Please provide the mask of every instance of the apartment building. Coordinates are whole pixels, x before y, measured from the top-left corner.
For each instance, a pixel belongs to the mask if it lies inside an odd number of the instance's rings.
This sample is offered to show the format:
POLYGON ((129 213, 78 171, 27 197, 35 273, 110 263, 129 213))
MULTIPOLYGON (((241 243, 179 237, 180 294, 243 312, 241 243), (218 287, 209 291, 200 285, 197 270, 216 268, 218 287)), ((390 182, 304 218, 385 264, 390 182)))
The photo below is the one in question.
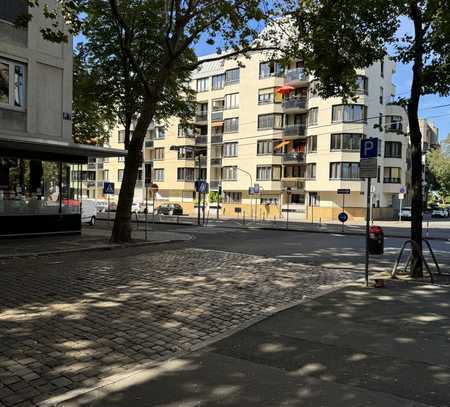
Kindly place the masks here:
MULTIPOLYGON (((158 185, 157 203, 170 202, 181 204, 186 213, 195 214, 197 198, 194 181, 198 179, 207 180, 211 192, 220 192, 222 201, 219 215, 272 219, 286 216, 287 210, 291 219, 335 220, 343 208, 352 220, 365 217, 366 193, 365 183, 359 177, 359 155, 360 139, 368 137, 379 137, 378 177, 374 180, 371 194, 373 218, 392 218, 398 205, 398 192, 406 184, 408 139, 406 135, 408 127, 407 116, 404 109, 391 103, 396 91, 391 78, 395 71, 395 63, 388 58, 358 72, 358 99, 345 104, 338 98, 322 99, 315 94, 315 78, 307 75, 300 60, 285 66, 269 60, 266 54, 259 52, 246 59, 205 62, 192 78, 192 85, 197 93, 197 112, 191 123, 186 124, 173 117, 164 125, 151 127, 145 142, 143 152, 143 163, 135 193, 135 201, 142 201, 145 196, 144 179, 150 180, 158 185), (337 189, 350 189, 351 193, 344 198, 337 193, 337 189)), ((103 165, 101 175, 97 170, 97 177, 115 182, 120 186, 123 163, 113 159, 103 165)), ((121 129, 115 129, 111 137, 111 146, 121 147, 121 129)), ((98 186, 96 194, 102 194, 98 186)))
MULTIPOLYGON (((24 0, 1 0, 0 5, 0 235, 15 235, 39 233, 79 232, 81 227, 80 204, 72 199, 78 186, 70 180, 70 165, 86 163, 88 157, 106 157, 112 155, 125 155, 124 151, 103 149, 90 146, 77 145, 72 142, 72 41, 62 44, 56 44, 43 40, 40 30, 52 23, 45 19, 39 6, 29 8, 24 0), (31 12, 32 18, 26 29, 15 27, 16 18, 31 12)), ((46 0, 47 5, 54 7, 57 0, 46 0)))
POLYGON ((440 149, 439 138, 439 129, 431 121, 424 119, 420 119, 419 123, 422 136, 422 191, 423 199, 424 203, 427 203, 429 190, 426 180, 427 165, 426 162, 426 155, 431 149, 440 149))

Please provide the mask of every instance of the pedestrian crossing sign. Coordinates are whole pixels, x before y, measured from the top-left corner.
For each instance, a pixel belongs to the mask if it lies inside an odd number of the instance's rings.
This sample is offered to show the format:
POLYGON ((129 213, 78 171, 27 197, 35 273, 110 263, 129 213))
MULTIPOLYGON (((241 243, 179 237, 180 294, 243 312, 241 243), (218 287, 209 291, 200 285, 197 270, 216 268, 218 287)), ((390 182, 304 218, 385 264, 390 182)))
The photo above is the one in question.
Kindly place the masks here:
POLYGON ((110 195, 114 194, 114 183, 112 182, 104 182, 103 191, 104 194, 106 195, 110 195))

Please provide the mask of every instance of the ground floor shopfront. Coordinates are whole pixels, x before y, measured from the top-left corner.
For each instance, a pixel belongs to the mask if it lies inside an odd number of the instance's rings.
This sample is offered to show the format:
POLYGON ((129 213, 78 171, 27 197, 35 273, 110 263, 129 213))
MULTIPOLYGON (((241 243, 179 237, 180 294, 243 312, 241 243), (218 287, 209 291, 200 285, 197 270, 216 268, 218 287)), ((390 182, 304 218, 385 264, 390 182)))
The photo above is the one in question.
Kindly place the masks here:
POLYGON ((74 198, 79 195, 81 186, 79 182, 72 182, 70 174, 70 165, 83 165, 89 156, 113 156, 127 154, 123 151, 73 144, 73 143, 0 137, 0 236, 13 236, 34 235, 54 233, 79 233, 81 228, 82 200, 74 198))

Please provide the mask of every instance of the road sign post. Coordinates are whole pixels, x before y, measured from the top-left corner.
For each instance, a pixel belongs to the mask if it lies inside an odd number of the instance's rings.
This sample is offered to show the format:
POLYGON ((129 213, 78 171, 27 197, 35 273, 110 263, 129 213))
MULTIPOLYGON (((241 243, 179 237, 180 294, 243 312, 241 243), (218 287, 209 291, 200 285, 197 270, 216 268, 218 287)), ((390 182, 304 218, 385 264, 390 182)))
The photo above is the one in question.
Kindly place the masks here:
POLYGON ((342 225, 342 233, 344 230, 344 223, 347 221, 348 217, 345 212, 345 195, 352 193, 350 189, 338 189, 337 192, 338 195, 342 195, 342 212, 338 215, 338 219, 341 221, 342 225), (345 220, 341 220, 344 219, 345 217, 345 220))
POLYGON ((110 195, 114 194, 114 183, 105 181, 103 187, 103 194, 108 196, 108 205, 107 209, 108 215, 108 224, 110 224, 110 195))
POLYGON ((292 192, 291 187, 287 187, 286 189, 287 197, 287 204, 286 221, 286 229, 290 228, 289 227, 289 204, 291 192, 292 192))
POLYGON ((155 219, 155 196, 159 189, 158 185, 154 183, 152 183, 150 189, 151 187, 152 197, 152 209, 153 207, 152 213, 153 211, 152 218, 152 222, 154 225, 155 219))
POLYGON ((402 204, 404 197, 404 196, 406 192, 406 188, 403 186, 400 187, 398 198, 399 200, 399 220, 401 223, 402 219, 402 204))
POLYGON ((371 179, 377 177, 377 167, 378 145, 378 138, 369 138, 361 141, 360 154, 360 168, 359 172, 360 178, 367 178, 367 189, 366 212, 366 241, 365 264, 365 274, 366 286, 368 286, 369 266, 369 236, 371 203, 371 179))

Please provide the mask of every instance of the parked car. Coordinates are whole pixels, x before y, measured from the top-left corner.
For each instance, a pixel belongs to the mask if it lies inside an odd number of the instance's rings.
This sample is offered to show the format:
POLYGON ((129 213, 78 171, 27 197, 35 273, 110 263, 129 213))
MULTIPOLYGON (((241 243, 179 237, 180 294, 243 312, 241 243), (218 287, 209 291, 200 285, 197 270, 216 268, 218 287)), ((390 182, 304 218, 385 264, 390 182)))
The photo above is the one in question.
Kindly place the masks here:
POLYGON ((114 201, 110 201, 108 206, 107 208, 107 212, 115 212, 117 209, 117 203, 114 201))
POLYGON ((106 212, 108 208, 108 201, 106 200, 96 200, 96 205, 97 211, 101 213, 102 212, 106 212))
POLYGON ((87 223, 91 225, 94 225, 96 221, 97 213, 96 201, 90 200, 85 200, 82 202, 81 211, 81 222, 83 223, 87 223))
POLYGON ((399 214, 400 218, 403 220, 410 220, 412 215, 411 212, 411 207, 403 207, 399 214))
POLYGON ((445 208, 434 208, 432 212, 432 217, 438 217, 443 218, 448 216, 448 212, 447 211, 445 208))
POLYGON ((140 204, 139 212, 145 214, 148 209, 148 213, 152 213, 153 204, 150 202, 148 202, 147 208, 145 202, 144 202, 140 204))
POLYGON ((160 215, 160 214, 165 215, 183 215, 183 211, 182 207, 178 204, 162 204, 155 210, 155 214, 160 215))

